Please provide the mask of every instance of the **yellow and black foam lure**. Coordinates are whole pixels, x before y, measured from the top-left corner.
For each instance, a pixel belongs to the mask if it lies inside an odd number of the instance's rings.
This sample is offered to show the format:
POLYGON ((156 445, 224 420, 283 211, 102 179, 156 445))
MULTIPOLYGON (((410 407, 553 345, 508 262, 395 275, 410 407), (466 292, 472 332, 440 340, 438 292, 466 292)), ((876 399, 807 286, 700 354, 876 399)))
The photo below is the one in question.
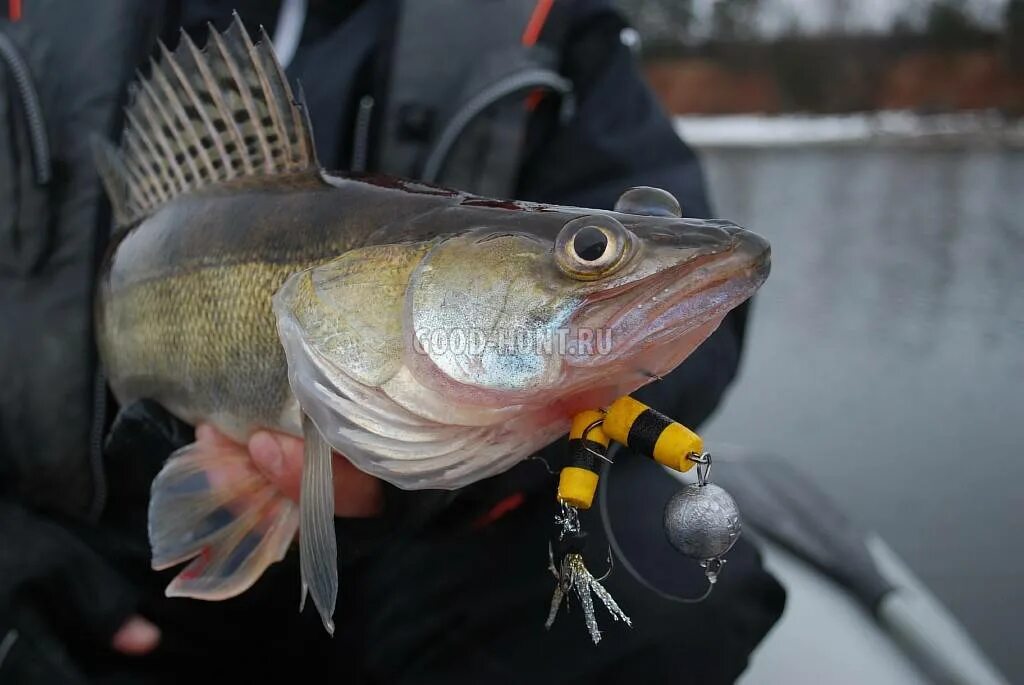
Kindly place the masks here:
POLYGON ((701 437, 684 426, 630 396, 624 396, 611 404, 606 411, 594 410, 583 411, 574 418, 569 436, 568 448, 570 465, 561 470, 557 495, 560 501, 582 510, 590 509, 600 480, 597 459, 607 459, 607 452, 612 441, 625 445, 639 454, 649 456, 660 464, 680 472, 687 472, 700 461, 704 446, 701 437))
POLYGON ((557 494, 561 509, 555 520, 559 530, 555 547, 551 554, 551 570, 557 582, 546 626, 551 627, 561 602, 574 589, 582 607, 587 628, 595 644, 602 638, 595 616, 592 594, 601 600, 613 618, 631 625, 630 620, 603 586, 588 570, 583 559, 586 534, 580 524, 578 511, 592 508, 600 479, 600 460, 612 464, 608 456, 613 440, 678 472, 686 472, 697 466, 697 484, 684 486, 667 504, 663 521, 669 541, 683 554, 697 560, 704 568, 708 583, 708 590, 698 598, 678 599, 684 602, 700 601, 709 595, 724 561, 722 557, 738 538, 740 527, 739 514, 734 501, 723 489, 709 482, 710 458, 699 435, 686 427, 631 397, 624 395, 604 410, 587 410, 574 417, 568 439, 568 464, 560 470, 557 494))

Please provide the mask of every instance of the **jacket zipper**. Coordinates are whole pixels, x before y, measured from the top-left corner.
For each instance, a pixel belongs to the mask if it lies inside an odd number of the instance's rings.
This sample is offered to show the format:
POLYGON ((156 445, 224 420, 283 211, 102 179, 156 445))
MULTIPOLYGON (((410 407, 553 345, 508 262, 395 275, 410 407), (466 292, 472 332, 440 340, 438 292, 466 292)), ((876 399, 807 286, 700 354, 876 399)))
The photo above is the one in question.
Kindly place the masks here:
POLYGON ((0 31, 0 57, 6 64, 12 76, 22 104, 26 121, 28 126, 34 173, 37 184, 42 185, 49 183, 52 174, 49 143, 39 98, 33 83, 29 69, 13 42, 4 32, 0 31))

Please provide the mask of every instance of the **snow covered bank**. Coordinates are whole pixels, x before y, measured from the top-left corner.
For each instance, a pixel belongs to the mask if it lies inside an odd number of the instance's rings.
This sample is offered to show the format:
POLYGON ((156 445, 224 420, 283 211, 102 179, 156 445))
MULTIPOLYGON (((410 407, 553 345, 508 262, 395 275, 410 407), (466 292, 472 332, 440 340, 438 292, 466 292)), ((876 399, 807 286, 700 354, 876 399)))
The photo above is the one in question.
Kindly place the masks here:
POLYGON ((830 116, 824 115, 779 115, 680 116, 675 118, 676 129, 687 142, 697 147, 755 147, 869 143, 892 144, 937 143, 960 144, 986 143, 1024 147, 1024 121, 1007 119, 995 112, 976 112, 924 115, 903 111, 885 111, 872 113, 830 116))

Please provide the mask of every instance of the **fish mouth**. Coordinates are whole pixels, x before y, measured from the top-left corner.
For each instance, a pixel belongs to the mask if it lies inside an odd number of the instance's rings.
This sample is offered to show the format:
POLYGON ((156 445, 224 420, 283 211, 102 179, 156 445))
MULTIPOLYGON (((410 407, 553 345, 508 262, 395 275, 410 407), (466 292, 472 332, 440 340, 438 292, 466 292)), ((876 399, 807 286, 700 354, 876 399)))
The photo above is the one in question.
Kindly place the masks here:
POLYGON ((605 340, 604 348, 570 355, 567 362, 576 367, 601 365, 627 357, 641 358, 654 349, 665 352, 664 358, 673 362, 669 368, 662 368, 666 363, 652 360, 660 373, 665 373, 678 364, 712 332, 728 312, 750 297, 765 281, 771 269, 770 245, 763 238, 742 229, 736 229, 729 246, 717 252, 698 256, 616 289, 599 293, 591 302, 584 305, 574 318, 572 326, 577 330, 590 329, 589 337, 605 340), (685 343, 686 350, 674 350, 676 342, 685 343))

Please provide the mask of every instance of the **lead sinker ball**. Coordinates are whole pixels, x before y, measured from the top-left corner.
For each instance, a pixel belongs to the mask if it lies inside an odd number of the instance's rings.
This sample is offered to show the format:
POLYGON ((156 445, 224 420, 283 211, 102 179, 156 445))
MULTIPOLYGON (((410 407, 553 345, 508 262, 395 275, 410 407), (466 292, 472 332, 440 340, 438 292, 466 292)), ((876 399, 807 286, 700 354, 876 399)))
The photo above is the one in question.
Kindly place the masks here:
POLYGON ((705 560, 720 557, 730 549, 739 537, 741 530, 741 522, 738 508, 734 500, 724 489, 713 483, 703 485, 689 484, 673 496, 666 505, 664 516, 664 526, 669 542, 684 555, 700 560, 705 560))

